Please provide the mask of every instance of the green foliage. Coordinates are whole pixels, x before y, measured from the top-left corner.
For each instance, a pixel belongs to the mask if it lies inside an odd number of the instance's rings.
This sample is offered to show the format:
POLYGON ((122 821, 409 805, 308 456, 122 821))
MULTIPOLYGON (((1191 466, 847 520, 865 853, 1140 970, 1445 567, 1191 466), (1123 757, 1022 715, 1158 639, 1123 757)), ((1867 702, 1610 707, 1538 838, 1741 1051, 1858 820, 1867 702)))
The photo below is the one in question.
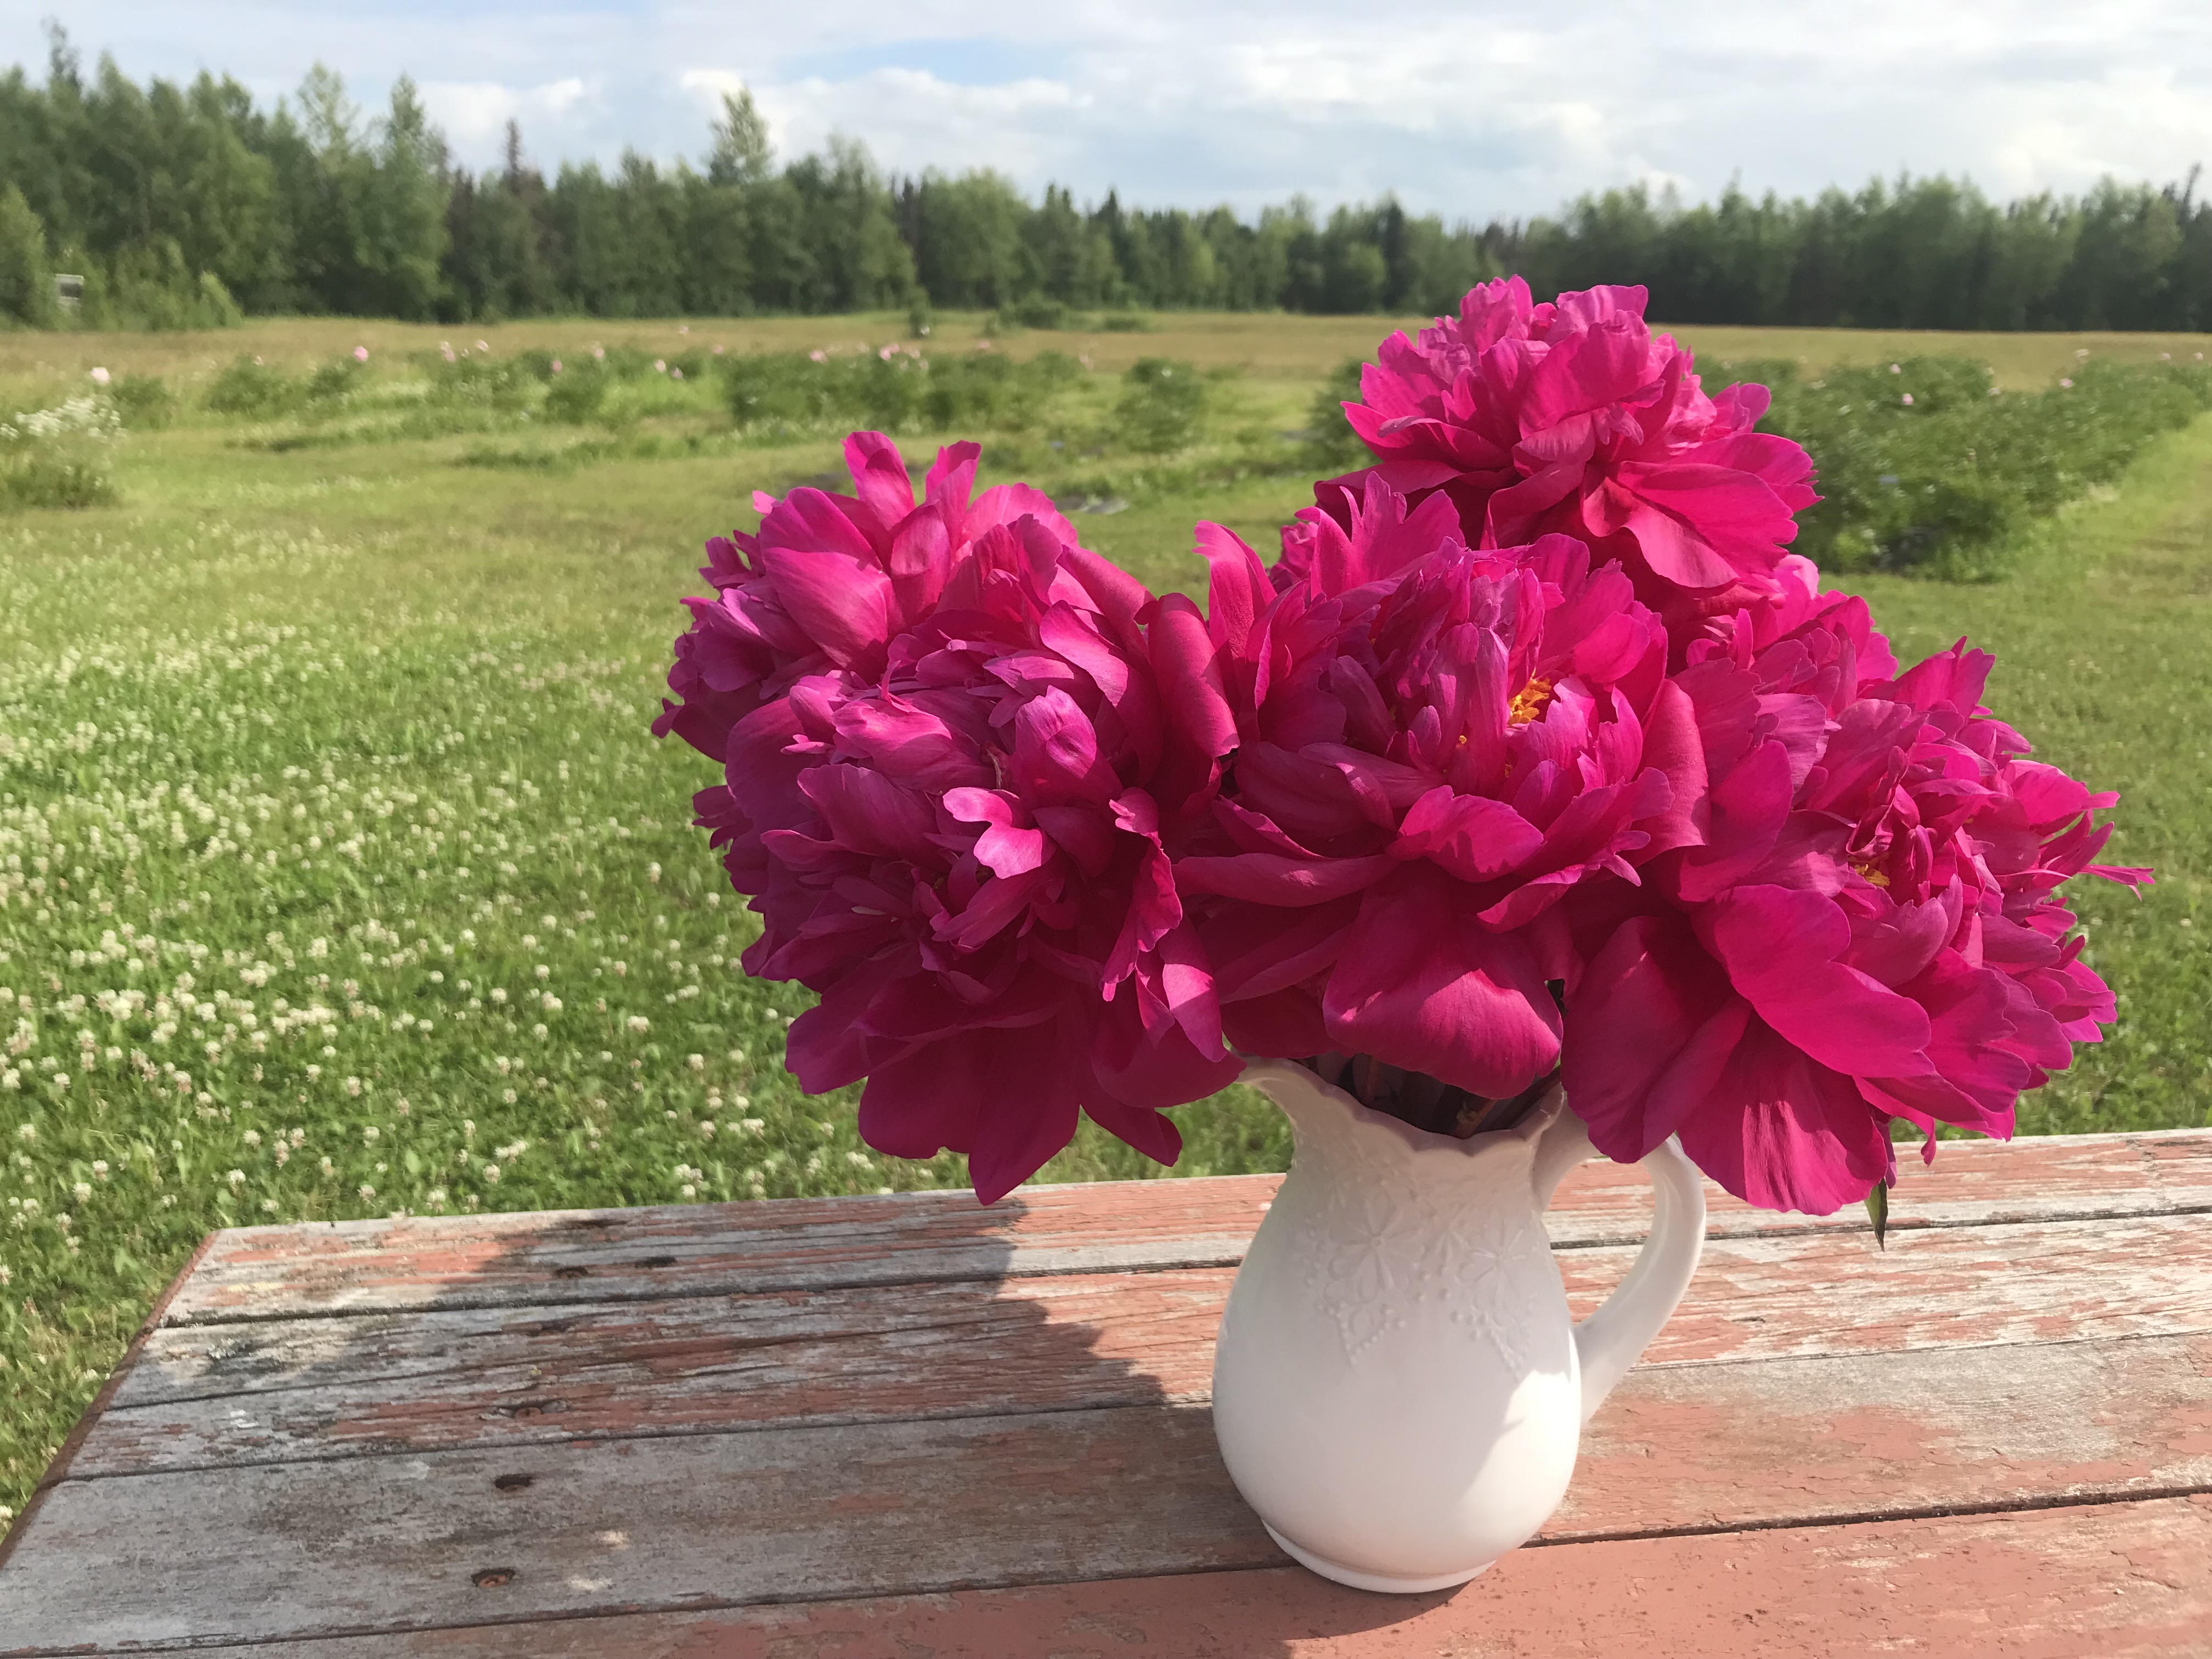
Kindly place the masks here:
POLYGON ((1915 357, 1888 367, 1832 371, 1814 380, 1774 375, 1775 398, 1763 425, 1803 442, 1814 458, 1822 501, 1804 514, 1796 550, 1835 569, 1887 568, 1954 577, 1996 574, 2027 526, 2122 472, 2145 443, 2212 409, 2212 372, 2195 364, 2124 365, 2088 360, 2062 384, 2037 393, 1996 392, 1985 367, 1960 358, 1915 357))
POLYGON ((1018 425, 1033 417, 1047 399, 1082 376, 1080 366, 1064 354, 1048 352, 1022 361, 994 351, 925 356, 909 349, 814 358, 804 354, 761 354, 727 358, 724 369, 732 416, 741 430, 775 434, 870 428, 891 433, 993 428, 1018 425))
POLYGON ((1148 357, 1139 360, 1124 375, 1124 392, 1114 408, 1114 432, 1120 442, 1143 454, 1164 454, 1189 447, 1197 438, 1207 406, 1207 387, 1202 376, 1189 362, 1148 357))
POLYGON ((125 429, 155 431, 169 426, 177 415, 179 400, 158 375, 126 374, 115 377, 108 391, 117 408, 125 429))
POLYGON ((59 318, 44 227, 17 185, 10 181, 0 192, 0 320, 34 327, 54 327, 59 318))
POLYGON ((1488 230, 1484 241, 1506 268, 1522 272, 1539 295, 1602 283, 1641 283, 1650 288, 1651 313, 1673 322, 1961 330, 2075 329, 2202 330, 2212 325, 2212 204, 2198 198, 2192 179, 2162 187, 2104 180, 2079 199, 2037 195, 2008 204, 1990 203, 1970 185, 1942 177, 1873 182, 1854 193, 1832 187, 1814 199, 1753 198, 1731 186, 1717 203, 1686 208, 1636 186, 1582 198, 1559 216, 1488 230))
POLYGON ((115 404, 105 397, 86 394, 47 409, 20 412, 0 424, 0 508, 79 508, 106 504, 117 499, 112 476, 112 449, 122 429, 115 404))
POLYGON ((1368 464, 1372 458, 1344 414, 1344 404, 1364 402, 1361 386, 1366 360, 1356 357, 1341 362, 1314 397, 1309 416, 1309 440, 1315 471, 1325 474, 1341 472, 1368 464))
POLYGON ((243 313, 213 271, 191 271, 177 241, 165 237, 127 247, 114 261, 99 296, 88 295, 85 321, 94 326, 163 331, 232 327, 243 321, 243 313))
POLYGON ((987 325, 987 332, 1000 334, 1026 329, 1062 331, 1087 326, 1091 319, 1073 311, 1065 302, 1033 294, 1000 307, 987 325))
POLYGON ((219 372, 201 398, 203 406, 212 413, 262 420, 272 419, 304 403, 307 389, 303 382, 275 366, 265 364, 258 355, 241 354, 219 372))
POLYGON ((702 167, 626 153, 611 172, 593 162, 534 169, 511 123, 502 165, 479 173, 452 167, 411 82, 400 78, 380 118, 367 120, 336 74, 319 64, 288 105, 270 112, 230 77, 135 85, 107 61, 88 78, 63 40, 43 88, 19 74, 0 82, 0 170, 88 280, 136 253, 172 243, 193 281, 208 273, 248 310, 489 319, 580 311, 612 317, 904 309, 910 304, 1002 313, 1012 327, 1031 304, 1120 328, 1139 327, 1133 307, 1440 314, 1475 283, 1517 270, 1541 295, 1605 282, 1647 285, 1654 314, 1669 320, 1962 329, 2200 329, 2212 326, 2212 205, 2185 182, 2160 188, 2104 181, 2077 199, 2040 195, 2000 205, 1950 179, 1903 179, 1802 199, 1753 198, 1736 190, 1690 208, 1638 187, 1586 197, 1547 218, 1480 226, 1409 213, 1393 197, 1317 213, 1302 197, 1243 220, 1229 209, 1146 210, 1048 185, 1035 202, 991 169, 893 179, 849 139, 779 163, 750 93, 732 89, 708 128, 702 167))

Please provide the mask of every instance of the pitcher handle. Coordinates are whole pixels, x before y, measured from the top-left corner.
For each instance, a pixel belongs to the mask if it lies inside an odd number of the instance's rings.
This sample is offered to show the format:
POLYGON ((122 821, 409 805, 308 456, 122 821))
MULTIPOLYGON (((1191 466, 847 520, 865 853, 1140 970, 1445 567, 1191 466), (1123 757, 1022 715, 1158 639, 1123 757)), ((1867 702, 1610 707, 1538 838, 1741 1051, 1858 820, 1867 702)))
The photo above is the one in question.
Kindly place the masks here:
MULTIPOLYGON (((1639 1162, 1655 1186, 1655 1219, 1642 1250, 1620 1283, 1602 1304, 1573 1328, 1582 1384, 1582 1419, 1586 1422, 1656 1337, 1684 1296, 1701 1255, 1705 1214, 1701 1176, 1672 1135, 1639 1162)), ((1585 1127, 1571 1109, 1563 1108, 1539 1139, 1532 1175, 1537 1203, 1545 1207, 1566 1170, 1593 1154, 1585 1127)))

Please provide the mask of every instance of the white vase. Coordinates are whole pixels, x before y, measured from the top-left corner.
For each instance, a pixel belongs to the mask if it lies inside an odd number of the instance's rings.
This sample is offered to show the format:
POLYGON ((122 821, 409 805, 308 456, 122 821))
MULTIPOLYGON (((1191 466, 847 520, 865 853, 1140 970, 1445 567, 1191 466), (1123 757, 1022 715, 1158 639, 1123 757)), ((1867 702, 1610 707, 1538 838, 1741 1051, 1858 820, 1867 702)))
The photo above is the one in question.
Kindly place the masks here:
POLYGON ((1255 1061, 1244 1075, 1284 1109, 1294 1127, 1295 1159, 1240 1267, 1220 1323, 1212 1402, 1220 1450, 1237 1488, 1286 1553, 1326 1577, 1368 1590, 1420 1592, 1465 1582, 1534 1534, 1565 1493, 1583 1425, 1669 1317, 1688 1284, 1702 1249, 1705 1209, 1698 1174, 1671 1139, 1642 1162, 1656 1193, 1656 1224, 1630 1272, 1601 1309, 1574 1324, 1540 1215, 1565 1171, 1593 1154, 1583 1126, 1556 1093, 1516 1127, 1461 1140, 1430 1133, 1370 1109, 1289 1061, 1255 1061))

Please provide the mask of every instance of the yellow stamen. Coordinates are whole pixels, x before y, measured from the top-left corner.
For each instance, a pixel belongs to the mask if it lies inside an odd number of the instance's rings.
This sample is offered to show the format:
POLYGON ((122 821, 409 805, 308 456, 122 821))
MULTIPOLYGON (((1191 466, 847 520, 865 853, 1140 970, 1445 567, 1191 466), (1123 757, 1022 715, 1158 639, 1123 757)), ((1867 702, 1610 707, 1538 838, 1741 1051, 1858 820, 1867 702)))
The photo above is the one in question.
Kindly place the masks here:
POLYGON ((1552 681, 1533 677, 1512 700, 1509 711, 1509 724, 1516 726, 1541 717, 1553 696, 1553 684, 1552 681))
POLYGON ((1892 885, 1888 874, 1869 860, 1854 860, 1851 864, 1852 869, 1872 884, 1886 890, 1892 885))

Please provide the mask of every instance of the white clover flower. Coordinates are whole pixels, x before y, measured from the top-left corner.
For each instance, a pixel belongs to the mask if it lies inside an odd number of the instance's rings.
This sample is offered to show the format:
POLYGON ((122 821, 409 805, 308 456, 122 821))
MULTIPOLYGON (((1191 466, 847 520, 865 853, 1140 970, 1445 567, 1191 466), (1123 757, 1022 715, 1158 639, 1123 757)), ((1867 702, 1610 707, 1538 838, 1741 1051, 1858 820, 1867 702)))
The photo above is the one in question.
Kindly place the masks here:
POLYGON ((627 1028, 631 1033, 642 1035, 649 1030, 650 1023, 647 1018, 639 1015, 634 1015, 628 1018, 626 1023, 627 1028))
POLYGON ((495 1183, 501 1178, 501 1166, 495 1163, 488 1163, 483 1165, 481 1172, 483 1179, 488 1182, 495 1183))
POLYGON ((364 1200, 372 1200, 375 1195, 375 1188, 367 1183, 362 1183, 356 1188, 358 1196, 364 1200))
POLYGON ((686 1064, 689 1069, 695 1072, 703 1071, 706 1063, 703 1054, 693 1053, 686 1055, 686 1064))
POLYGON ((227 1173, 225 1179, 233 1188, 236 1189, 242 1187, 246 1178, 242 1170, 234 1169, 227 1173))
POLYGON ((73 1184, 71 1190, 75 1201, 81 1205, 89 1200, 92 1194, 92 1188, 88 1182, 79 1182, 73 1184))

